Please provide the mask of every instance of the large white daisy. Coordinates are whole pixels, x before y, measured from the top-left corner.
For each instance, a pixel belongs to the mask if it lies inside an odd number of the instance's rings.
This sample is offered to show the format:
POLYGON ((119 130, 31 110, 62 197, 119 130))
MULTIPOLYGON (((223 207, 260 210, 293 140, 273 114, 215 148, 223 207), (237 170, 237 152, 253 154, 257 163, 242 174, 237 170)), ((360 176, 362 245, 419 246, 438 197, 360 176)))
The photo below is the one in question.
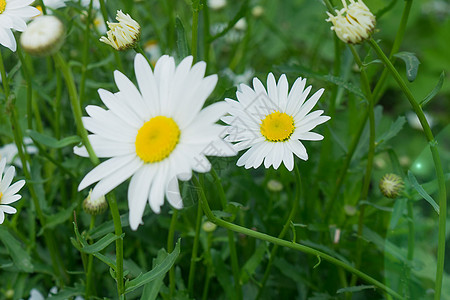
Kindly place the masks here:
POLYGON ((12 30, 23 31, 27 28, 26 21, 30 18, 39 15, 40 11, 34 7, 28 6, 35 1, 33 0, 0 0, 0 44, 8 48, 13 51, 16 51, 16 42, 12 30))
POLYGON ((300 140, 307 140, 314 141, 323 139, 322 135, 310 131, 318 125, 327 121, 331 118, 323 115, 323 109, 309 113, 315 105, 325 89, 320 89, 306 101, 307 97, 311 90, 311 85, 305 89, 306 79, 298 78, 288 94, 288 82, 284 73, 280 78, 277 85, 273 73, 269 73, 267 80, 267 91, 259 79, 253 78, 253 88, 242 83, 236 94, 238 101, 230 99, 224 99, 230 104, 229 115, 221 118, 228 126, 226 141, 237 142, 234 146, 237 151, 249 148, 237 161, 237 165, 247 168, 257 168, 264 162, 266 168, 273 166, 276 170, 282 162, 290 172, 295 164, 293 154, 304 160, 308 159, 307 151, 300 140))
POLYGON ((17 201, 21 199, 21 195, 15 194, 25 185, 25 180, 20 180, 12 185, 11 185, 15 172, 15 168, 12 166, 9 167, 3 175, 5 169, 6 163, 6 158, 0 159, 0 224, 4 223, 5 213, 9 214, 13 214, 17 212, 15 208, 9 205, 10 204, 17 201))
MULTIPOLYGON (((177 178, 183 180, 190 180, 193 170, 197 172, 208 172, 211 166, 205 155, 222 156, 229 156, 237 154, 231 146, 220 137, 224 135, 225 126, 215 124, 226 112, 228 105, 223 101, 210 105, 202 110, 204 102, 213 90, 217 82, 217 75, 204 77, 206 62, 199 62, 192 66, 193 58, 188 56, 176 67, 174 58, 164 55, 157 62, 153 73, 146 59, 137 53, 134 64, 139 89, 122 73, 115 71, 114 76, 119 92, 113 93, 102 89, 98 91, 101 99, 108 109, 106 110, 98 106, 87 106, 86 110, 90 117, 84 117, 83 122, 86 129, 93 133, 89 138, 96 154, 100 157, 112 157, 88 173, 79 185, 79 191, 94 183, 99 182, 92 190, 91 197, 95 199, 107 193, 131 176, 131 181, 128 190, 129 218, 131 228, 135 230, 141 222, 147 199, 154 212, 159 213, 165 197, 172 206, 178 209, 182 207, 182 201, 179 190, 177 178)), ((74 147, 75 154, 87 157, 87 149, 74 147)))

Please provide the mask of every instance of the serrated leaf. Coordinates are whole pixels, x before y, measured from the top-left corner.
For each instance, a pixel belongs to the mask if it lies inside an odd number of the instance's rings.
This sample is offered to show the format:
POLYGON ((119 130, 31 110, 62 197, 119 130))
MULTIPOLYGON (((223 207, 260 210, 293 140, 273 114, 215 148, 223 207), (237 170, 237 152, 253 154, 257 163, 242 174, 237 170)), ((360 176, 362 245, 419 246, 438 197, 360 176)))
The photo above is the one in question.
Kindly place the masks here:
POLYGON ((405 62, 406 66, 406 74, 407 78, 410 82, 414 81, 417 75, 420 62, 414 53, 406 52, 400 52, 394 55, 394 56, 401 59, 405 62))
POLYGON ((435 201, 423 188, 418 182, 417 180, 411 171, 408 171, 408 178, 410 182, 413 186, 414 188, 423 198, 425 200, 433 207, 435 211, 439 214, 440 212, 439 206, 435 201))
POLYGON ((174 264, 180 253, 180 240, 179 238, 174 249, 168 256, 164 258, 162 262, 155 267, 150 271, 144 274, 142 274, 130 281, 126 282, 125 287, 125 293, 128 293, 166 274, 174 264))
POLYGON ((339 289, 336 293, 338 294, 342 293, 346 293, 348 292, 353 293, 361 291, 368 289, 372 289, 375 290, 375 286, 371 285, 360 285, 358 286, 353 286, 339 289))
POLYGON ((119 236, 116 235, 112 233, 110 233, 105 236, 93 244, 86 246, 81 249, 82 252, 86 253, 91 254, 99 252, 118 239, 123 239, 123 238, 125 234, 124 233, 119 236))
POLYGON ((433 99, 436 94, 440 91, 443 85, 444 80, 445 76, 445 72, 443 71, 440 76, 440 78, 437 84, 431 92, 420 102, 420 106, 424 107, 427 103, 433 99))
POLYGON ((58 140, 52 137, 45 135, 33 130, 27 130, 27 132, 32 139, 37 142, 51 148, 63 148, 68 146, 77 144, 81 142, 81 140, 79 136, 71 136, 58 140))
POLYGON ((33 266, 30 255, 26 252, 19 241, 12 235, 11 235, 9 231, 1 227, 0 228, 0 239, 4 245, 7 249, 13 261, 15 266, 20 270, 24 272, 33 272, 34 267, 33 266))
POLYGON ((179 58, 183 58, 189 55, 189 49, 185 33, 184 27, 181 20, 177 16, 176 20, 176 24, 177 42, 176 40, 178 53, 177 53, 179 58))

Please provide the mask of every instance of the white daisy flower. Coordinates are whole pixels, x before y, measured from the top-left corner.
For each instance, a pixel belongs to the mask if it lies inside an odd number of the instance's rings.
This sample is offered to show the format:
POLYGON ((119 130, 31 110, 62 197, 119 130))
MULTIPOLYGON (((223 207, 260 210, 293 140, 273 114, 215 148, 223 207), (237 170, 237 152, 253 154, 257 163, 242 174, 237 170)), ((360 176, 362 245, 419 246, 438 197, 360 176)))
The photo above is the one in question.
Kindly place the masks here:
POLYGON ((27 29, 21 34, 20 41, 22 48, 28 53, 37 56, 44 56, 52 54, 58 51, 63 44, 65 31, 63 23, 55 16, 47 15, 45 16, 40 16, 36 18, 29 24, 27 29))
MULTIPOLYGON (((19 157, 18 156, 18 150, 15 143, 10 143, 0 147, 0 159, 5 158, 6 160, 7 165, 9 165, 13 164, 18 167, 23 168, 22 163, 19 157)), ((26 137, 23 140, 23 145, 25 148, 28 154, 34 154, 38 152, 38 149, 34 146, 32 138, 26 137)))
POLYGON ((112 23, 107 21, 108 26, 110 29, 107 33, 107 37, 101 36, 100 41, 107 44, 111 46, 115 49, 120 51, 132 48, 134 48, 136 44, 140 37, 140 27, 139 23, 132 19, 129 14, 124 14, 121 10, 117 11, 116 20, 120 22, 116 23, 112 23))
POLYGON ((226 6, 227 2, 226 0, 208 0, 207 4, 209 8, 211 8, 213 10, 219 10, 226 6))
POLYGON ((237 161, 237 165, 247 168, 257 168, 264 162, 266 168, 272 166, 276 169, 283 163, 290 172, 294 166, 294 159, 293 154, 304 160, 308 159, 307 151, 301 140, 317 141, 323 139, 322 135, 310 131, 318 125, 328 121, 330 117, 322 115, 324 111, 320 110, 309 113, 315 105, 325 89, 320 89, 306 101, 307 97, 311 90, 311 85, 305 89, 306 79, 298 78, 288 94, 288 82, 284 73, 280 78, 277 85, 273 73, 269 73, 267 80, 267 91, 259 79, 253 78, 253 89, 242 83, 236 94, 238 101, 230 99, 225 99, 230 105, 229 115, 222 118, 225 123, 229 124, 226 140, 232 142, 237 142, 234 146, 237 151, 249 148, 237 161))
POLYGON ((0 0, 0 44, 8 48, 15 53, 17 47, 15 39, 12 30, 23 31, 27 28, 26 21, 30 18, 39 15, 40 11, 34 7, 28 6, 35 1, 33 0, 0 0))
MULTIPOLYGON (((95 106, 87 106, 86 110, 90 117, 84 117, 83 122, 86 129, 93 133, 89 138, 95 152, 98 156, 112 158, 99 165, 86 175, 79 186, 79 191, 94 183, 99 182, 92 190, 91 198, 95 199, 107 193, 126 180, 131 177, 128 193, 129 217, 131 229, 135 230, 141 222, 147 200, 154 213, 159 213, 165 197, 172 206, 178 209, 183 208, 177 179, 188 180, 192 177, 192 170, 203 173, 210 171, 211 165, 205 156, 231 156, 236 154, 232 146, 221 138, 226 128, 215 123, 225 114, 228 106, 224 100, 202 109, 203 105, 217 83, 217 75, 204 77, 206 62, 199 62, 191 67, 193 60, 192 56, 186 57, 177 67, 173 57, 163 56, 157 61, 154 73, 142 55, 136 54, 134 64, 139 89, 121 72, 115 71, 114 76, 119 92, 113 93, 99 88, 99 95, 108 110, 95 106)), ((74 147, 74 153, 83 156, 88 156, 85 148, 74 147)))
POLYGON ((5 217, 4 214, 14 214, 18 211, 15 208, 9 205, 10 204, 17 201, 21 199, 21 195, 15 194, 25 185, 25 180, 20 180, 12 185, 11 185, 15 172, 15 168, 12 166, 9 167, 3 175, 3 171, 5 170, 6 163, 6 159, 4 158, 0 160, 0 225, 4 222, 5 217))

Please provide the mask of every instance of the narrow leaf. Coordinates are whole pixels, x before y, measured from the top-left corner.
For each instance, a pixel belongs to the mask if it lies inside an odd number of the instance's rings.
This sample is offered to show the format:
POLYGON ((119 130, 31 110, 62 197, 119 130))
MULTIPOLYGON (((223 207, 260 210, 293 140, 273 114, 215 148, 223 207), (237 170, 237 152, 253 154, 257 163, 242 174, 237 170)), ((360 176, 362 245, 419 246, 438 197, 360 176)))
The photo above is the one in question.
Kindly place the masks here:
POLYGON ((262 260, 264 257, 264 255, 267 250, 267 243, 263 242, 259 244, 259 245, 256 249, 253 254, 247 261, 241 269, 240 280, 243 284, 247 283, 248 281, 254 273, 256 269, 260 264, 262 260))
POLYGON ((48 216, 46 216, 47 221, 48 220, 38 233, 38 236, 42 235, 45 229, 52 228, 66 221, 73 215, 73 211, 76 207, 79 204, 75 202, 69 207, 55 214, 48 216))
POLYGON ((401 59, 405 62, 406 66, 406 74, 407 78, 410 82, 414 81, 417 75, 420 62, 417 57, 413 53, 407 52, 400 52, 394 55, 395 56, 401 59))
POLYGON ((436 94, 440 91, 443 85, 444 80, 445 76, 445 72, 443 71, 440 76, 440 78, 437 84, 434 88, 420 103, 420 104, 423 108, 427 103, 433 99, 436 94))
POLYGON ((26 272, 33 272, 33 265, 31 261, 31 257, 29 255, 24 249, 19 241, 5 229, 0 226, 0 239, 8 250, 9 253, 13 261, 15 266, 20 270, 26 272))
POLYGON ((396 136, 401 130, 406 122, 406 118, 402 116, 400 117, 398 117, 396 121, 391 124, 390 128, 379 137, 376 143, 379 144, 388 140, 396 136))
POLYGON ((176 40, 178 53, 179 58, 183 58, 189 55, 189 51, 188 44, 186 39, 185 30, 181 20, 177 17, 176 20, 176 24, 177 42, 176 40))
POLYGON ((338 294, 343 293, 349 292, 352 293, 357 292, 368 289, 374 289, 375 291, 375 286, 371 285, 361 285, 357 286, 353 286, 339 289, 336 293, 338 294))
POLYGON ((125 293, 130 292, 154 280, 167 273, 174 264, 180 253, 180 238, 176 244, 175 249, 159 264, 150 271, 144 274, 142 274, 130 281, 126 282, 125 287, 125 293))
POLYGON ((81 139, 77 136, 71 136, 61 139, 63 140, 58 140, 52 137, 45 135, 33 130, 27 130, 27 132, 33 140, 48 147, 53 148, 62 148, 80 143, 81 139))
POLYGON ((425 200, 433 207, 438 214, 440 213, 439 205, 435 202, 435 201, 423 188, 418 182, 417 180, 411 171, 408 171, 408 178, 411 183, 415 189, 423 198, 425 200))
MULTIPOLYGON (((161 274, 159 277, 152 281, 146 284, 144 287, 142 295, 140 299, 143 300, 154 300, 156 299, 163 284, 163 280, 165 276, 165 274, 161 274)), ((164 259, 168 256, 168 253, 164 250, 166 249, 160 249, 156 258, 153 259, 152 269, 153 268, 162 263, 164 259)))
POLYGON ((121 239, 125 236, 124 232, 122 235, 118 236, 112 233, 110 233, 105 236, 93 244, 83 247, 81 250, 86 253, 91 254, 98 252, 99 252, 105 248, 110 244, 116 240, 120 238, 121 239))
POLYGON ((396 200, 394 206, 391 218, 391 221, 389 225, 389 229, 394 230, 398 223, 403 214, 403 212, 406 207, 406 205, 407 199, 403 198, 396 200))

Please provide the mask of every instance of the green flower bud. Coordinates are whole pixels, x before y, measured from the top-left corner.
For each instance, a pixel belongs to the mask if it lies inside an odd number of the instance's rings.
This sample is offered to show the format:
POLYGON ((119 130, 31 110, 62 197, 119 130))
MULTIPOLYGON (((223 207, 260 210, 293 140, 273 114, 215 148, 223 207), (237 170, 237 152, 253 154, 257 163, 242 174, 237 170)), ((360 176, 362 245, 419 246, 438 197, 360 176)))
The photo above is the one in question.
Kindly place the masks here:
POLYGON ((379 185, 380 190, 385 197, 393 199, 397 198, 402 190, 403 190, 404 184, 402 178, 395 174, 391 173, 384 175, 381 179, 379 185))
POLYGON ((91 215, 98 215, 104 212, 105 212, 108 207, 108 204, 104 196, 99 197, 101 198, 95 199, 91 199, 91 194, 92 190, 91 189, 88 195, 83 202, 83 210, 87 213, 91 215))
POLYGON ((203 223, 202 228, 205 232, 211 232, 215 231, 215 230, 217 227, 217 225, 209 221, 207 221, 203 223))

